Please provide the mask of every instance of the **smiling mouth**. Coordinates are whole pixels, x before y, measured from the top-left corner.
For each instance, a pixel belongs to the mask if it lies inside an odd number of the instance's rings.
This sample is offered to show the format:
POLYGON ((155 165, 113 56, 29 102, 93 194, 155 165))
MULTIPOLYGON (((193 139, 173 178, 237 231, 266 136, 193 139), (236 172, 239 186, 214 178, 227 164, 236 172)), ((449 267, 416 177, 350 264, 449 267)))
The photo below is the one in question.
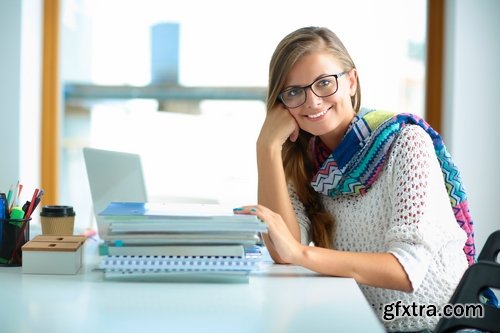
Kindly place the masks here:
POLYGON ((316 114, 312 115, 307 115, 307 117, 313 119, 318 118, 326 114, 329 110, 328 108, 327 110, 325 110, 316 114))

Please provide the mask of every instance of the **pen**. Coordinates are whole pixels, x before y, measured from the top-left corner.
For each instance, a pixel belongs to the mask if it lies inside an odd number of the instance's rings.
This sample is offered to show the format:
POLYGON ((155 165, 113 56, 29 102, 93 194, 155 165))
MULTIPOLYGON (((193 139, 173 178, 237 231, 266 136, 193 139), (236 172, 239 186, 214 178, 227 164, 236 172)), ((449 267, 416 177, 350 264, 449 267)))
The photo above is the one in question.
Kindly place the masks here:
POLYGON ((23 188, 23 185, 21 184, 19 184, 19 187, 16 200, 16 205, 18 205, 20 196, 23 188))
POLYGON ((17 200, 18 196, 19 186, 20 182, 18 181, 14 189, 14 193, 13 191, 10 203, 9 210, 13 210, 11 209, 17 204, 17 200))
POLYGON ((7 219, 8 217, 8 200, 5 194, 6 193, 0 193, 0 219, 7 219))
POLYGON ((10 206, 10 201, 12 197, 13 187, 12 183, 11 185, 8 192, 7 197, 7 208, 11 207, 10 206))
POLYGON ((39 194, 39 190, 40 189, 36 188, 33 194, 32 199, 30 203, 26 212, 25 217, 28 218, 30 217, 33 211, 37 204, 37 200, 39 199, 38 194, 39 194))
POLYGON ((26 214, 28 210, 31 203, 30 201, 26 201, 24 205, 23 204, 22 209, 26 214))
POLYGON ((42 197, 44 194, 44 190, 42 189, 41 188, 36 199, 35 204, 33 210, 36 209, 36 208, 40 202, 42 197))
POLYGON ((0 193, 0 236, 3 240, 3 231, 4 219, 8 218, 7 217, 6 214, 8 209, 6 208, 8 207, 7 202, 7 198, 5 194, 6 193, 0 193))

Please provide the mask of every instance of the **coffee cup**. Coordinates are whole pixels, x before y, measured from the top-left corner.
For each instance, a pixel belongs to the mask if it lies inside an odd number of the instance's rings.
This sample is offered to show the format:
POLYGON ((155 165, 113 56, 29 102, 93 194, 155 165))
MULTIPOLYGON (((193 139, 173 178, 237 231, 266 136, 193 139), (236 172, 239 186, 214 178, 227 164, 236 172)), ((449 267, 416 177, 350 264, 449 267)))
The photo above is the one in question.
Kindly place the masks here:
POLYGON ((42 235, 73 235, 75 214, 74 210, 72 206, 54 205, 49 206, 43 206, 40 215, 40 219, 42 230, 42 235))

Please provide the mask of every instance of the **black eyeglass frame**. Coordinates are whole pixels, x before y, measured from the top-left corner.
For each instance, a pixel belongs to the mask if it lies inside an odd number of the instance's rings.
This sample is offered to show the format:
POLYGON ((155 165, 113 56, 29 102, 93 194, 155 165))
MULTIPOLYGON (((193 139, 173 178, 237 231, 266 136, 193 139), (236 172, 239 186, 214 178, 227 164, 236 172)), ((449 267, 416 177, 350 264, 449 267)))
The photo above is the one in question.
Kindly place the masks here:
POLYGON ((292 109, 297 108, 305 104, 307 100, 307 94, 303 95, 305 96, 303 103, 299 105, 293 107, 289 107, 285 102, 283 96, 283 94, 291 90, 296 89, 303 89, 304 93, 309 88, 316 96, 321 98, 326 97, 328 97, 334 95, 338 90, 338 78, 339 78, 348 72, 349 71, 345 71, 335 74, 329 74, 318 78, 310 84, 305 86, 293 86, 281 92, 278 96, 279 99, 287 108, 292 109), (335 79, 336 84, 336 88, 334 92, 330 94, 326 95, 319 95, 315 92, 313 88, 312 88, 315 83, 329 77, 334 77, 335 79))

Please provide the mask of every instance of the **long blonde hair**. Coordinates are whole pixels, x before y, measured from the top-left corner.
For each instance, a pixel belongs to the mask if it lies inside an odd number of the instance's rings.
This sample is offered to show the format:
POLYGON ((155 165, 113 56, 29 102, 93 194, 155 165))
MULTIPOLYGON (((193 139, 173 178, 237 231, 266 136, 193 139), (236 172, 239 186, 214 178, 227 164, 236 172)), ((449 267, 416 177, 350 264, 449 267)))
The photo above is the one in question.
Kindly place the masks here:
MULTIPOLYGON (((329 52, 340 64, 346 71, 356 68, 347 50, 339 38, 331 30, 321 27, 305 27, 297 30, 286 36, 278 45, 271 59, 269 71, 269 80, 267 100, 267 110, 271 110, 279 102, 278 97, 284 86, 286 77, 294 64, 303 56, 314 52, 323 51, 329 52)), ((283 163, 287 184, 293 184, 300 201, 304 204, 306 214, 311 222, 312 240, 317 247, 331 248, 333 244, 333 236, 335 229, 335 222, 332 216, 325 210, 319 193, 315 192, 310 183, 314 173, 312 158, 308 149, 312 135, 301 130, 297 142, 288 141, 283 145, 282 154, 283 163)), ((359 111, 361 95, 360 85, 358 80, 356 93, 350 98, 355 112, 359 111)))

